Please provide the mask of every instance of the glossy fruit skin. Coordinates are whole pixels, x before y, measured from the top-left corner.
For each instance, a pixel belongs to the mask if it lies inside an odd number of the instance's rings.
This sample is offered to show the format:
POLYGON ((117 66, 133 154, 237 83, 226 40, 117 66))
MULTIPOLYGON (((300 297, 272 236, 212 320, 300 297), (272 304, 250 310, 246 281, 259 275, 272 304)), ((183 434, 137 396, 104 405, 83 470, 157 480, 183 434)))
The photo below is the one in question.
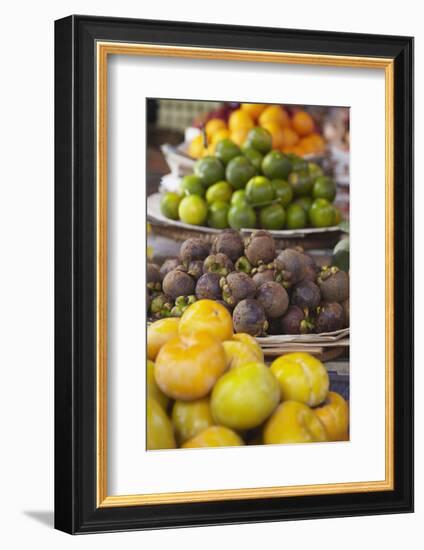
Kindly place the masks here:
POLYGON ((228 227, 228 213, 230 207, 228 203, 221 201, 215 201, 209 206, 207 222, 208 226, 217 229, 224 229, 228 227))
POLYGON ((272 363, 270 368, 280 385, 282 400, 293 400, 298 401, 312 407, 321 404, 327 397, 329 386, 329 379, 327 371, 320 361, 308 353, 297 352, 284 355, 278 358, 272 363))
POLYGON ((256 120, 261 114, 266 107, 266 105, 265 104, 243 103, 241 105, 241 109, 246 111, 251 117, 252 119, 256 120))
POLYGON ((286 224, 288 229, 298 229, 303 228, 307 226, 307 215, 304 210, 300 205, 293 203, 288 206, 286 213, 286 224))
POLYGON ((250 162, 255 168, 258 172, 260 170, 262 161, 263 159, 263 155, 258 151, 257 150, 247 146, 244 143, 242 149, 244 155, 250 162))
POLYGON ((243 228, 252 228, 256 227, 257 220, 256 219, 256 214, 253 208, 247 204, 240 203, 231 206, 228 213, 228 222, 229 226, 233 229, 239 230, 243 228))
POLYGON ((149 398, 147 401, 147 450, 171 449, 176 448, 176 443, 171 422, 161 406, 157 402, 154 398, 149 398))
POLYGON ((214 202, 218 201, 229 202, 232 196, 233 190, 230 184, 227 181, 223 180, 212 185, 207 189, 206 196, 206 200, 208 204, 212 204, 214 202))
POLYGON ((277 123, 281 126, 290 126, 290 119, 288 113, 279 105, 268 105, 259 116, 259 123, 261 126, 269 122, 277 123))
POLYGON ((272 146, 272 137, 270 133, 264 128, 259 127, 255 127, 249 131, 246 141, 246 145, 256 150, 262 154, 266 154, 271 150, 272 146))
POLYGON ((291 170, 292 166, 290 159, 285 155, 279 151, 274 150, 267 154, 264 158, 261 166, 263 174, 270 179, 287 179, 291 170))
POLYGON ((230 340, 233 336, 233 329, 231 313, 222 305, 212 300, 199 300, 187 308, 180 319, 179 330, 179 334, 184 335, 189 335, 194 332, 201 331, 208 332, 221 341, 230 340))
POLYGON ((271 182, 274 192, 275 197, 280 203, 283 207, 287 207, 293 198, 293 191, 290 185, 286 180, 280 179, 273 179, 271 182))
POLYGON ((289 400, 282 402, 266 424, 263 433, 263 439, 265 444, 290 444, 303 443, 322 442, 327 441, 327 435, 324 426, 311 409, 306 405, 296 401, 289 400))
POLYGON ((349 425, 349 405, 341 395, 336 392, 330 392, 322 405, 313 410, 324 426, 326 430, 329 441, 340 441, 345 440, 349 425))
POLYGON ((226 127, 225 121, 219 118, 212 118, 206 123, 205 127, 205 131, 208 138, 208 139, 212 139, 213 134, 222 129, 225 129, 226 127))
POLYGON ((312 198, 308 196, 304 196, 296 199, 293 204, 296 204, 302 207, 306 214, 309 215, 309 212, 311 207, 313 203, 313 199, 312 198))
POLYGON ((245 205, 247 204, 247 200, 245 195, 245 191, 244 189, 240 189, 236 191, 235 191, 232 196, 230 202, 231 206, 236 205, 245 205))
POLYGON ((245 156, 239 155, 231 160, 228 164, 226 168, 225 174, 225 178, 230 184, 234 189, 243 189, 248 181, 255 175, 256 169, 245 156))
POLYGON ((169 402, 169 398, 160 390, 156 383, 154 376, 154 364, 152 360, 147 360, 146 367, 146 376, 147 398, 151 398, 155 399, 160 406, 166 411, 169 402))
POLYGON ((180 445, 186 441, 192 438, 205 429, 213 425, 213 420, 210 409, 209 398, 206 397, 195 401, 182 401, 178 400, 174 403, 172 411, 172 420, 175 430, 177 440, 180 445))
POLYGON ((312 227, 328 227, 334 225, 335 219, 335 211, 333 206, 327 199, 319 198, 314 200, 309 212, 309 216, 312 227))
POLYGON ((306 136, 310 134, 314 131, 315 127, 314 121, 310 114, 304 111, 298 111, 293 115, 292 120, 292 126, 297 133, 301 136, 306 136))
POLYGON ((228 124, 229 129, 233 132, 242 129, 247 130, 247 131, 254 127, 254 123, 249 113, 246 110, 238 109, 233 111, 229 117, 228 124))
POLYGON ((149 360, 154 361, 161 347, 170 339, 178 335, 178 331, 180 319, 175 317, 171 317, 158 320, 149 325, 147 331, 147 356, 149 360))
POLYGON ((166 217, 170 219, 177 220, 179 219, 179 205, 182 198, 176 193, 171 192, 167 192, 161 197, 160 206, 161 213, 166 217))
POLYGON ((166 343, 159 351, 155 364, 155 380, 161 391, 171 398, 182 400, 193 400, 201 398, 207 395, 226 368, 226 362, 224 349, 220 341, 207 332, 196 332, 189 335, 182 335, 175 337, 166 343))
POLYGON ((262 207, 260 211, 259 216, 260 226, 265 229, 272 230, 280 230, 284 228, 286 221, 286 213, 283 206, 277 203, 262 207))
POLYGON ((268 368, 263 363, 253 362, 233 369, 223 375, 216 384, 212 392, 211 401, 211 408, 213 417, 217 423, 236 430, 241 430, 253 428, 261 424, 272 412, 278 404, 280 397, 280 392, 278 383, 268 368))
POLYGON ((222 343, 225 351, 227 366, 227 370, 233 369, 248 363, 255 362, 259 360, 255 352, 246 344, 240 341, 233 340, 229 340, 222 343))
POLYGON ((217 158, 213 156, 207 156, 198 160, 194 165, 194 174, 200 178, 204 186, 208 187, 216 182, 224 179, 224 166, 221 161, 217 158))
POLYGON ((311 177, 314 181, 319 177, 324 175, 324 173, 322 169, 318 164, 313 162, 309 162, 308 165, 308 170, 311 177))
POLYGON ((321 198, 327 199, 330 203, 334 200, 336 196, 336 185, 333 179, 329 177, 325 176, 320 176, 315 179, 313 186, 312 194, 314 199, 321 198))
POLYGON ((306 171, 300 171, 296 172, 292 172, 289 176, 288 180, 293 190, 295 197, 309 196, 311 193, 313 185, 313 182, 308 172, 306 171))
POLYGON ((274 198, 274 192, 273 188, 269 179, 263 176, 256 176, 251 178, 246 185, 245 191, 246 193, 246 198, 249 204, 256 206, 271 202, 274 198))
POLYGON ((185 196, 189 195, 194 194, 204 197, 205 193, 205 190, 201 179, 193 174, 187 175, 182 178, 180 184, 180 193, 185 196))
POLYGON ((190 195, 183 198, 179 204, 178 213, 180 220, 185 223, 193 225, 202 225, 205 223, 207 216, 207 204, 205 200, 197 195, 190 195))
POLYGON ((262 350, 255 338, 248 334, 244 333, 238 333, 233 335, 233 340, 240 342, 248 346, 254 354, 256 356, 256 360, 260 362, 264 362, 264 355, 262 350))
POLYGON ((222 426, 212 426, 207 428, 185 443, 180 447, 185 449, 190 448, 217 447, 238 446, 244 445, 243 440, 234 431, 222 426))
POLYGON ((221 160, 224 165, 227 165, 232 159, 241 154, 240 148, 230 139, 227 138, 217 142, 215 150, 215 155, 221 160))

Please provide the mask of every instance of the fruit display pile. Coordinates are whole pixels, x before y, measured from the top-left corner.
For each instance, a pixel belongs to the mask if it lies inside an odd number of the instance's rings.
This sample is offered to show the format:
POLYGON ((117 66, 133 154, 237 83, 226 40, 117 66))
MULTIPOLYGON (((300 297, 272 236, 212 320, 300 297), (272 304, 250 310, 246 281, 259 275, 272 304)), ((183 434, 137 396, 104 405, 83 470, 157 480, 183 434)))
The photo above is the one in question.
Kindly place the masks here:
POLYGON ((265 364, 262 352, 254 338, 244 333, 234 334, 231 315, 225 306, 210 300, 201 300, 188 307, 180 318, 174 317, 158 320, 148 326, 147 343, 147 449, 158 449, 236 446, 247 444, 275 444, 348 440, 349 410, 348 404, 339 393, 329 391, 328 372, 320 361, 307 353, 292 353, 279 357, 269 367, 265 364))
POLYGON ((292 110, 279 105, 274 105, 242 103, 239 108, 230 112, 225 109, 219 110, 208 119, 204 126, 206 141, 202 135, 196 136, 190 143, 188 149, 189 156, 196 159, 215 153, 217 143, 224 139, 229 139, 237 145, 242 146, 246 141, 249 131, 253 128, 258 127, 267 130, 272 138, 272 149, 280 150, 284 153, 293 153, 299 156, 322 153, 325 148, 325 142, 312 116, 303 109, 292 110))
POLYGON ((275 240, 267 230, 257 230, 245 239, 239 231, 228 229, 215 236, 212 244, 200 238, 189 238, 181 244, 179 258, 167 258, 161 266, 150 262, 147 267, 147 306, 148 316, 153 319, 187 316, 187 311, 197 311, 205 302, 219 305, 224 308, 231 320, 231 331, 257 336, 281 334, 324 333, 336 331, 349 326, 349 275, 335 266, 318 267, 311 256, 296 248, 277 249, 275 240))
POLYGON ((333 179, 325 175, 318 164, 309 162, 293 153, 284 153, 279 150, 272 150, 273 137, 265 127, 254 127, 248 131, 246 139, 241 147, 227 137, 215 143, 214 154, 198 159, 194 165, 194 173, 181 178, 179 192, 167 192, 162 195, 160 204, 161 212, 165 217, 192 225, 208 226, 215 229, 231 228, 235 229, 260 227, 268 230, 297 229, 308 227, 321 228, 337 225, 341 220, 341 213, 333 204, 336 194, 336 185, 333 179))

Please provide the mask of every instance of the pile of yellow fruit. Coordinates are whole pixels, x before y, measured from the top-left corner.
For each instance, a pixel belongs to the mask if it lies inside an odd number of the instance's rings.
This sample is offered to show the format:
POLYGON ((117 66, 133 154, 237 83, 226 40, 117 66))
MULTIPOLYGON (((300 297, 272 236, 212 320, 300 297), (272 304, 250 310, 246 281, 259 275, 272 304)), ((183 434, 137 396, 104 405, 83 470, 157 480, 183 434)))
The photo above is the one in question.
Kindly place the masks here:
POLYGON ((156 449, 237 446, 247 444, 275 444, 348 440, 349 410, 348 404, 341 395, 329 391, 328 373, 320 361, 308 353, 289 353, 278 358, 268 367, 265 363, 262 351, 255 339, 247 334, 233 334, 231 315, 224 306, 212 300, 200 300, 187 308, 181 318, 167 318, 154 322, 148 327, 147 342, 147 449, 156 449))
POLYGON ((264 128, 272 135, 272 148, 287 153, 292 153, 300 156, 323 153, 325 146, 325 142, 322 136, 318 133, 313 119, 310 114, 303 110, 296 111, 291 117, 281 105, 274 105, 243 103, 240 108, 232 112, 228 120, 228 125, 223 119, 213 118, 205 124, 206 144, 203 135, 198 135, 190 142, 188 150, 189 156, 195 159, 214 154, 216 145, 220 140, 229 139, 241 147, 246 140, 249 130, 257 126, 264 128))

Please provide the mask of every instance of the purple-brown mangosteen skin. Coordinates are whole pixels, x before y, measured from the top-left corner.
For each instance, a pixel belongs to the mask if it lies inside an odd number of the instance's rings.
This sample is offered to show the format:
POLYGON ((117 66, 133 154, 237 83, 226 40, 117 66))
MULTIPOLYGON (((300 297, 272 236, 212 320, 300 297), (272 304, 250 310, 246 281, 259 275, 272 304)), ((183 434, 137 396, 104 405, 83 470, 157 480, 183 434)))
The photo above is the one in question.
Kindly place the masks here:
POLYGON ((335 267, 331 267, 329 268, 323 268, 317 280, 324 301, 329 302, 342 302, 349 298, 349 276, 346 272, 342 271, 335 267))
POLYGON ((166 274, 162 284, 164 294, 165 293, 175 300, 178 296, 188 296, 194 294, 195 286, 195 282, 193 278, 184 271, 179 269, 175 269, 166 274))
POLYGON ((276 252, 275 241, 269 232, 264 230, 258 230, 253 232, 247 240, 245 248, 245 255, 251 264, 251 265, 256 266, 263 264, 268 264, 274 260, 276 252))
POLYGON ((285 249, 278 255, 275 261, 275 267, 278 273, 281 277, 282 281, 292 285, 302 281, 305 275, 305 265, 303 257, 305 255, 294 249, 285 249))
POLYGON ((221 300, 222 296, 222 290, 220 284, 220 275, 216 273, 204 273, 198 280, 196 286, 195 293, 198 300, 202 299, 221 300))
POLYGON ((315 309, 320 304, 321 300, 321 295, 319 287, 313 282, 304 280, 296 285, 295 286, 292 291, 291 300, 293 304, 298 306, 301 308, 306 308, 315 309))
POLYGON ((223 291, 223 299, 232 306, 234 306, 239 302, 247 298, 253 298, 256 292, 256 286, 252 279, 246 274, 242 272, 233 272, 222 278, 221 283, 223 291))
POLYGON ((246 299, 238 303, 233 312, 233 322, 235 333, 246 333, 252 336, 259 336, 264 334, 268 328, 268 324, 263 307, 257 300, 251 299, 246 299))
POLYGON ((199 260, 203 260, 207 257, 209 253, 210 247, 209 243, 200 238, 189 238, 182 243, 180 250, 180 258, 183 263, 187 265, 192 261, 199 260))
POLYGON ((180 260, 177 258, 170 258, 165 260, 160 268, 160 272, 162 279, 163 281, 163 279, 167 273, 177 268, 180 264, 180 260))
POLYGON ((233 262, 243 255, 244 249, 244 243, 243 239, 241 235, 238 231, 231 229, 227 229, 215 237, 212 247, 212 253, 223 253, 233 262))
POLYGON ((281 330, 281 334, 302 334, 301 325, 302 321, 304 321, 305 317, 303 310, 297 306, 291 305, 287 310, 285 314, 281 319, 280 326, 281 330))
POLYGON ((266 282, 260 286, 255 297, 264 308, 265 314, 268 318, 274 318, 282 316, 286 311, 289 305, 289 298, 287 292, 283 286, 273 281, 266 282))
POLYGON ((319 309, 318 314, 315 320, 315 329, 317 333, 326 333, 336 331, 342 329, 344 326, 345 321, 345 317, 343 309, 341 305, 336 302, 331 303, 325 303, 321 305, 319 309))
POLYGON ((252 277, 252 279, 255 283, 256 287, 259 288, 263 283, 274 281, 275 273, 276 272, 272 269, 264 269, 266 270, 256 272, 252 277))

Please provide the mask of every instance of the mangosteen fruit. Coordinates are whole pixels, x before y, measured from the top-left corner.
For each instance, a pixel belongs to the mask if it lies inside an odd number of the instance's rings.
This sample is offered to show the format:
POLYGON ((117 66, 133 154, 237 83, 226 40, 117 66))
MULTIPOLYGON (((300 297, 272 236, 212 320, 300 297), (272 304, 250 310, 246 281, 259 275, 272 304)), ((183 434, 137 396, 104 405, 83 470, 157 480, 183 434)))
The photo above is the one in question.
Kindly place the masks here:
POLYGON ((165 260, 160 268, 160 274, 162 278, 163 279, 168 272, 173 270, 177 268, 180 264, 180 260, 177 258, 169 258, 165 260))
POLYGON ((304 253, 303 257, 305 272, 303 279, 303 281, 310 281, 315 282, 317 278, 318 272, 318 268, 316 264, 314 259, 309 255, 304 253))
POLYGON ((326 266, 322 268, 322 269, 318 277, 317 282, 320 288, 323 300, 327 302, 342 302, 349 298, 349 275, 335 266, 330 267, 326 266))
POLYGON ((242 300, 249 298, 253 298, 256 292, 256 286, 252 279, 246 274, 242 272, 233 272, 224 277, 221 278, 220 283, 222 290, 222 299, 232 306, 234 306, 242 300))
POLYGON ((203 273, 203 261, 201 260, 192 260, 188 265, 187 269, 187 273, 192 276, 195 280, 198 280, 203 273))
POLYGON ((206 272, 217 273, 222 276, 226 276, 227 275, 234 270, 234 266, 231 260, 225 254, 221 253, 217 253, 208 256, 204 261, 203 266, 203 270, 206 274, 206 272))
POLYGON ((188 296, 180 296, 176 298, 175 302, 175 306, 172 308, 171 313, 172 316, 180 317, 188 307, 196 301, 196 296, 192 295, 188 296))
POLYGON ((220 300, 222 297, 222 290, 220 284, 220 275, 216 273, 204 273, 198 280, 196 284, 195 293, 198 300, 203 299, 220 300))
POLYGON ((257 272, 252 275, 252 279, 254 282, 257 288, 258 288, 263 284, 267 282, 274 281, 275 274, 275 270, 267 268, 263 270, 258 270, 257 272))
POLYGON ((344 313, 344 325, 345 327, 349 327, 350 323, 350 305, 349 298, 341 303, 344 313))
POLYGON ((233 325, 236 333, 246 333, 252 336, 259 336, 265 334, 268 327, 268 323, 263 306, 256 299, 244 299, 238 303, 233 312, 233 325))
POLYGON ((183 270, 178 268, 169 272, 164 278, 162 284, 163 292, 168 295, 175 299, 180 296, 188 296, 193 294, 195 289, 195 282, 193 278, 187 273, 183 270))
POLYGON ((339 330, 343 328, 345 320, 344 312, 342 306, 336 302, 324 303, 317 309, 317 315, 315 321, 315 331, 318 333, 325 333, 339 330))
POLYGON ((300 334, 307 333, 311 331, 313 327, 311 320, 306 316, 304 311, 299 307, 295 305, 290 305, 281 320, 280 325, 281 330, 281 334, 300 334))
POLYGON ((207 257, 209 253, 210 247, 209 243, 204 240, 200 238, 189 238, 182 243, 180 250, 180 259, 186 266, 192 261, 199 260, 203 260, 207 257))
POLYGON ((160 293, 152 298, 150 305, 150 311, 153 316, 159 318, 170 316, 171 312, 174 305, 174 300, 169 296, 163 293, 160 293))
POLYGON ((277 272, 276 276, 276 280, 286 286, 290 286, 299 282, 302 281, 305 275, 305 271, 304 254, 294 249, 287 248, 279 253, 274 262, 275 268, 277 272))
POLYGON ((251 264, 255 266, 262 264, 268 264, 274 260, 276 251, 274 239, 268 231, 262 230, 257 230, 252 233, 246 242, 245 251, 245 255, 251 264))
POLYGON ((321 300, 321 293, 319 288, 313 281, 304 280, 293 287, 291 296, 291 300, 293 304, 298 306, 301 308, 308 308, 315 309, 320 304, 321 300))
POLYGON ((160 272, 159 266, 153 263, 147 263, 147 288, 151 290, 161 291, 161 284, 162 278, 160 272))
POLYGON ((235 263, 235 270, 238 271, 243 272, 247 274, 250 274, 252 270, 252 266, 249 261, 245 256, 240 256, 235 263))
POLYGON ((243 254, 244 248, 244 244, 243 239, 240 233, 233 229, 226 229, 214 238, 212 246, 212 252, 225 254, 233 263, 243 254))
POLYGON ((270 282, 266 282, 259 287, 256 296, 257 301, 264 307, 265 315, 269 318, 276 318, 282 316, 287 310, 289 303, 289 298, 286 289, 277 282, 271 281, 270 282))

